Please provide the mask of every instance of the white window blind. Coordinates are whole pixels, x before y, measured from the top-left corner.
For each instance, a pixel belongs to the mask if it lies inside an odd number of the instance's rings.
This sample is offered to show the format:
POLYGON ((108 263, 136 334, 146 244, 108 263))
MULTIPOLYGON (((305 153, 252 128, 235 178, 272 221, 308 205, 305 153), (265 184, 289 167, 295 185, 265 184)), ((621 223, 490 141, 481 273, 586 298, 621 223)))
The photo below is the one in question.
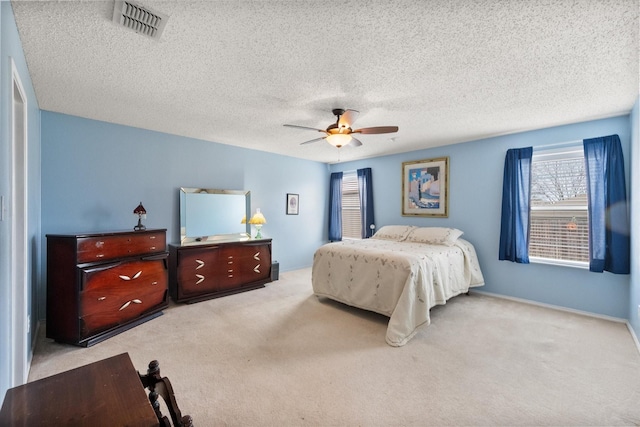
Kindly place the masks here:
POLYGON ((529 254, 531 261, 551 261, 556 263, 582 266, 589 261, 588 254, 588 213, 585 165, 582 147, 576 147, 571 149, 555 150, 533 155, 532 161, 531 204, 529 254))
POLYGON ((358 186, 357 173, 355 172, 344 172, 342 180, 342 238, 361 239, 361 220, 360 203, 358 186))

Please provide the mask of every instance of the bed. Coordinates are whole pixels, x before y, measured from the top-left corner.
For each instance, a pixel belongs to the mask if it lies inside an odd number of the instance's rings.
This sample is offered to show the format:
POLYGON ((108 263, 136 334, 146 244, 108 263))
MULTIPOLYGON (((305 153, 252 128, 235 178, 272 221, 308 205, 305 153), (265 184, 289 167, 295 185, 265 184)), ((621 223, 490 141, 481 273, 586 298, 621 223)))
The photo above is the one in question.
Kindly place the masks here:
POLYGON ((469 288, 484 285, 484 280, 473 245, 460 237, 463 233, 459 230, 451 228, 390 225, 381 228, 369 239, 344 241, 328 243, 317 249, 314 255, 312 270, 312 284, 315 295, 328 298, 355 307, 379 313, 389 318, 385 340, 389 345, 397 347, 405 345, 415 334, 419 328, 430 324, 429 310, 436 305, 441 305, 454 296, 468 292, 469 288))

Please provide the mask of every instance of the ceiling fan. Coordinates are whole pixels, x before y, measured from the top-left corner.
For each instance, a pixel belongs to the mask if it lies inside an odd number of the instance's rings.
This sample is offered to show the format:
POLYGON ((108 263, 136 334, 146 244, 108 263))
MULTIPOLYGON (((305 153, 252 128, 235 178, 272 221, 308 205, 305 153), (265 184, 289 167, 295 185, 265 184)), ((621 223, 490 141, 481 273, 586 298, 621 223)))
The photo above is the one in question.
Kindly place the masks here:
POLYGON ((335 147, 340 148, 346 145, 361 146, 362 142, 352 136, 357 133, 364 134, 380 134, 397 132, 399 128, 396 126, 385 126, 361 128, 353 130, 352 126, 358 116, 359 112, 355 110, 333 109, 332 112, 337 118, 336 122, 327 127, 325 130, 304 126, 289 124, 284 124, 284 126, 312 130, 326 134, 325 135, 308 141, 302 142, 301 145, 307 144, 323 140, 325 140, 335 147))

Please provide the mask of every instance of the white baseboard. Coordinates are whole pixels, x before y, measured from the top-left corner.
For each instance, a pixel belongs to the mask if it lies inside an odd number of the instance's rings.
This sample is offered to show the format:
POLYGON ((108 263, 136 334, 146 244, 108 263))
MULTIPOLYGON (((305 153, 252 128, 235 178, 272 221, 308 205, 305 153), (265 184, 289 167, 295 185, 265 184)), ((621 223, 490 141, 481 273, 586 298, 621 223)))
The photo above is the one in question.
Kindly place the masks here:
POLYGON ((626 324, 628 330, 629 330, 638 352, 640 355, 640 343, 632 327, 627 319, 610 316, 574 309, 564 307, 525 299, 498 294, 489 292, 472 289, 469 293, 476 293, 502 299, 510 300, 526 304, 538 306, 556 310, 606 320, 626 324))
POLYGON ((32 336, 30 350, 27 356, 26 371, 27 369, 27 377, 24 383, 28 382, 28 379, 30 372, 32 362, 35 351, 35 347, 37 343, 37 339, 40 332, 41 322, 37 320, 32 336))
POLYGON ((636 348, 640 354, 640 343, 636 334, 630 323, 627 321, 626 320, 626 324, 629 331, 635 343, 636 347, 636 348))

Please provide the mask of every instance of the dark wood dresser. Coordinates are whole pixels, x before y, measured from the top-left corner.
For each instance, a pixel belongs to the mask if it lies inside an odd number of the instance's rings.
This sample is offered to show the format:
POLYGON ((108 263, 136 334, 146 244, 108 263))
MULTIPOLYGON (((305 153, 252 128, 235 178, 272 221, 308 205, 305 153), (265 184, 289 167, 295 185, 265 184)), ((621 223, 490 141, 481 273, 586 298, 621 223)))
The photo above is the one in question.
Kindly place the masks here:
POLYGON ((148 230, 66 235, 47 235, 47 318, 46 328, 47 337, 57 341, 87 347, 104 340, 162 314, 162 310, 167 307, 167 272, 166 229, 150 229, 148 230))
POLYGON ((271 281, 272 248, 270 239, 209 243, 201 243, 185 246, 169 244, 170 257, 169 278, 169 288, 173 299, 177 302, 184 302, 191 303, 244 291, 258 288, 271 281))

